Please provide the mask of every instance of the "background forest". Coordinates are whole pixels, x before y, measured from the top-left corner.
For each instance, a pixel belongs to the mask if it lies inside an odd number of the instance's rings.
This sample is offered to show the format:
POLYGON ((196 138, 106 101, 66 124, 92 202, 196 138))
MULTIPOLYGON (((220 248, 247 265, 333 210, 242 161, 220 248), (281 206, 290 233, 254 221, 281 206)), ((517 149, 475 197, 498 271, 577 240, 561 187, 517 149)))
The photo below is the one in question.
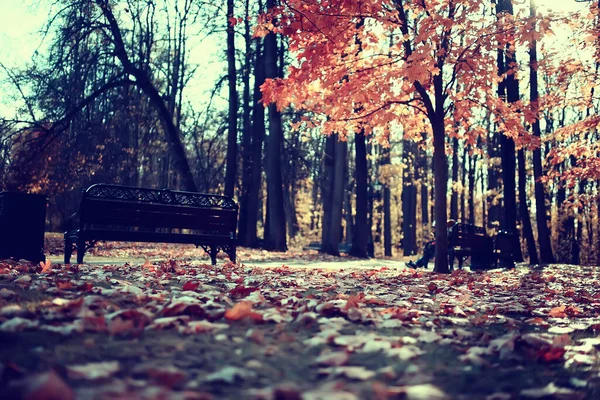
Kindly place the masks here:
MULTIPOLYGON (((50 231, 61 231, 64 219, 76 209, 81 189, 98 182, 233 195, 240 204, 238 231, 240 245, 277 250, 318 240, 324 253, 339 254, 339 243, 347 243, 356 257, 367 257, 372 251, 379 256, 415 255, 431 237, 436 211, 433 130, 414 121, 386 127, 384 136, 358 126, 355 134, 331 133, 322 124, 304 123, 318 117, 318 110, 300 106, 295 101, 264 106, 260 89, 267 79, 285 78, 300 65, 297 32, 275 35, 271 17, 262 14, 276 6, 275 0, 227 0, 211 2, 191 0, 41 0, 50 12, 40 37, 41 44, 27 65, 17 68, 0 63, 3 95, 0 111, 0 180, 3 190, 21 190, 49 195, 48 223, 50 231), (212 49, 218 49, 219 59, 208 63, 212 49)), ((474 88, 492 87, 499 103, 491 107, 473 107, 466 122, 448 115, 467 114, 456 90, 447 116, 452 122, 444 137, 447 164, 447 213, 450 218, 484 226, 490 231, 515 226, 521 236, 524 259, 536 264, 553 262, 600 265, 600 150, 598 128, 598 2, 581 2, 579 14, 552 13, 529 2, 496 1, 476 2, 479 21, 493 21, 496 48, 478 47, 472 60, 483 65, 481 54, 497 61, 487 66, 498 79, 474 88), (510 122, 516 134, 506 134, 510 122)), ((388 31, 389 48, 400 42, 405 50, 412 31, 435 36, 437 28, 427 24, 430 15, 453 16, 452 3, 467 7, 467 1, 434 1, 430 11, 424 1, 383 1, 405 10, 406 23, 388 31)), ((297 3, 317 4, 324 13, 335 2, 289 1, 274 14, 282 16, 297 3)), ((352 18, 358 33, 348 37, 363 51, 360 33, 373 26, 352 18)), ((454 43, 469 43, 469 29, 454 31, 454 43)), ((464 90, 472 81, 452 79, 452 84, 464 90)), ((364 97, 378 97, 382 87, 371 87, 364 97)), ((314 64, 314 69, 336 70, 333 64, 314 64)), ((347 103, 348 110, 359 115, 361 110, 347 103)), ((428 71, 432 80, 446 73, 428 71)), ((333 83, 343 85, 345 74, 333 83)), ((344 100, 343 91, 331 93, 344 100)), ((461 57, 449 62, 459 66, 461 57)))

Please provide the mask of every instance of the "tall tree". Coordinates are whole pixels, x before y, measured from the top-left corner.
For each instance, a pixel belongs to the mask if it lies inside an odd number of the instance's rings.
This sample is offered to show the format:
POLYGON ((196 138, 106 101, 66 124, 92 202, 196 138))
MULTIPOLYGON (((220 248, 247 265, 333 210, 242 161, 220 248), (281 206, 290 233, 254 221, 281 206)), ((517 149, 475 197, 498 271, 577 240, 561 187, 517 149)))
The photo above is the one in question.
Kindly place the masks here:
POLYGON ((368 172, 366 139, 363 132, 359 132, 354 135, 355 155, 355 177, 356 199, 356 212, 353 241, 350 254, 356 257, 363 258, 368 258, 369 233, 371 228, 368 223, 368 172))
MULTIPOLYGON (((548 264, 555 262, 550 240, 550 231, 548 227, 548 219, 546 209, 546 194, 544 186, 541 180, 543 175, 542 164, 542 151, 540 145, 535 148, 533 152, 533 170, 536 207, 535 212, 541 263, 548 264)), ((533 40, 529 49, 530 89, 530 99, 532 111, 535 119, 532 123, 532 130, 535 137, 540 138, 541 132, 539 117, 539 97, 537 67, 537 41, 533 40)), ((530 0, 530 15, 534 25, 537 18, 535 0, 530 0)))
MULTIPOLYGON (((502 177, 504 189, 503 204, 503 228, 510 232, 516 237, 514 244, 516 261, 523 261, 518 238, 517 222, 516 187, 516 161, 515 142, 510 136, 503 132, 500 137, 502 168, 502 177)), ((509 40, 503 44, 504 49, 499 46, 498 53, 498 74, 504 78, 498 85, 498 96, 510 103, 516 103, 520 99, 519 88, 519 84, 516 73, 516 60, 514 40, 509 37, 509 40)), ((512 0, 499 0, 496 4, 496 10, 498 15, 505 13, 512 16, 513 12, 512 0)), ((522 218, 529 218, 528 214, 522 218)))
POLYGON ((402 204, 402 223, 403 241, 402 239, 403 255, 408 256, 416 254, 417 246, 416 234, 417 212, 417 199, 416 172, 415 158, 417 147, 412 140, 405 140, 403 148, 403 157, 404 161, 403 165, 402 204))
MULTIPOLYGON (((268 235, 265 239, 265 248, 269 250, 285 251, 287 249, 286 232, 286 223, 283 204, 284 203, 281 159, 283 140, 283 129, 281 116, 280 112, 275 104, 270 104, 268 108, 269 134, 267 145, 267 184, 268 208, 267 206, 268 235)), ((266 78, 270 79, 274 79, 278 77, 278 53, 277 38, 274 32, 271 32, 266 35, 264 52, 265 62, 266 78)), ((276 5, 275 0, 267 0, 266 5, 268 11, 272 11, 276 5)))
POLYGON ((227 53, 229 99, 227 160, 224 194, 233 198, 237 173, 237 133, 238 111, 237 76, 236 66, 235 33, 234 0, 227 0, 226 26, 227 38, 227 53))
POLYGON ((255 71, 252 120, 251 131, 251 145, 249 165, 249 182, 246 218, 239 223, 245 223, 245 241, 242 243, 247 246, 254 247, 258 245, 257 228, 258 216, 260 212, 260 202, 262 167, 263 144, 265 135, 265 109, 261 101, 262 96, 260 89, 266 78, 265 56, 263 53, 263 40, 256 40, 255 71))
MULTIPOLYGON (((388 182, 384 181, 383 184, 383 208, 384 230, 384 254, 387 258, 392 256, 392 231, 391 208, 391 189, 388 182)), ((389 145, 383 147, 383 154, 381 164, 384 167, 391 165, 390 149, 389 145)))

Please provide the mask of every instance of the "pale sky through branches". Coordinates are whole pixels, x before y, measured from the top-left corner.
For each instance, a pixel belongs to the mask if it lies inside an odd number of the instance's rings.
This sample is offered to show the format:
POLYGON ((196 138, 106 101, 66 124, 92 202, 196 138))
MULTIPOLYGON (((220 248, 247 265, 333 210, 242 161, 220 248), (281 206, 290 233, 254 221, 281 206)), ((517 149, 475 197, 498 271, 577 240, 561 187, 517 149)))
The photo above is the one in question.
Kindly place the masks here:
MULTIPOLYGON (((33 54, 37 50, 43 53, 50 40, 44 41, 40 33, 50 17, 57 10, 52 10, 52 0, 0 0, 0 63, 9 68, 18 68, 32 61, 33 54)), ((190 57, 190 63, 199 65, 197 76, 186 86, 186 94, 191 102, 203 104, 208 92, 223 73, 224 69, 224 64, 220 62, 222 50, 220 46, 225 42, 215 38, 211 40, 205 40, 201 45, 191 46, 190 57)), ((576 12, 589 5, 575 0, 537 0, 539 11, 551 10, 557 12, 576 12)), ((0 99, 0 115, 13 104, 12 100, 3 95, 0 99)), ((4 92, 8 89, 4 81, 6 73, 0 69, 0 91, 4 92)))

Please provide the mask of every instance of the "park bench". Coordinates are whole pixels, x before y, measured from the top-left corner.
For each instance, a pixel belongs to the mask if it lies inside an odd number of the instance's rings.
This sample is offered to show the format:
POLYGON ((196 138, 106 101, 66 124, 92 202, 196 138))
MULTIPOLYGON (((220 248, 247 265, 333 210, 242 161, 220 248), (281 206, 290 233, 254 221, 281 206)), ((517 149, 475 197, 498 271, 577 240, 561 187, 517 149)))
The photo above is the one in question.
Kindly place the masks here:
POLYGON ((493 267, 498 267, 502 260, 502 265, 510 267, 514 266, 515 247, 515 236, 505 231, 501 230, 493 237, 487 236, 484 227, 461 223, 456 223, 449 232, 448 242, 449 264, 450 270, 453 270, 454 258, 458 259, 458 266, 461 270, 464 262, 467 258, 471 257, 471 270, 486 269, 493 267))
MULTIPOLYGON (((321 242, 319 242, 313 241, 303 248, 303 250, 312 250, 321 251, 321 242)), ((340 253, 349 253, 352 244, 343 242, 341 244, 340 242, 338 248, 340 253)))
POLYGON ((72 251, 77 249, 77 263, 82 264, 85 252, 99 241, 121 241, 193 244, 204 249, 211 257, 212 264, 216 265, 216 256, 219 250, 226 252, 232 262, 236 262, 236 230, 238 206, 231 197, 199 193, 131 187, 105 184, 96 184, 84 189, 79 210, 68 219, 65 235, 65 249, 64 262, 69 265, 72 251))

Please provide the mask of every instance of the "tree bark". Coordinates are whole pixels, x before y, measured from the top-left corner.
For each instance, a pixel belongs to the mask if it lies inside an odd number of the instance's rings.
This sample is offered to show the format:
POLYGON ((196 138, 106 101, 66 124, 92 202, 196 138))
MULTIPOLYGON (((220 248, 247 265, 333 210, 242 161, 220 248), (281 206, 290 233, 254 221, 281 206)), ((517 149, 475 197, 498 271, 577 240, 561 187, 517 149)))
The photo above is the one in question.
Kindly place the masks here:
MULTIPOLYGON (((501 133, 500 140, 502 164, 502 175, 504 187, 504 207, 503 223, 504 229, 514 234, 517 238, 514 243, 515 257, 515 261, 522 261, 523 259, 518 238, 518 232, 516 228, 517 215, 516 198, 516 186, 515 182, 516 172, 516 165, 515 144, 513 139, 501 133)), ((519 100, 519 90, 518 81, 514 71, 509 71, 516 63, 516 57, 509 44, 506 44, 504 49, 499 49, 498 60, 499 75, 508 72, 503 83, 499 84, 498 93, 499 97, 505 97, 507 102, 513 103, 519 100)), ((513 16, 513 9, 511 0, 499 0, 497 4, 497 14, 505 12, 513 16)))
MULTIPOLYGON (((550 264, 555 262, 550 239, 550 231, 548 227, 548 218, 546 214, 546 195, 544 186, 541 180, 543 174, 542 165, 542 157, 541 146, 533 150, 533 162, 534 184, 536 207, 535 211, 541 262, 544 264, 550 264)), ((539 97, 538 85, 537 62, 537 41, 533 40, 530 49, 530 99, 536 118, 532 125, 532 130, 535 137, 541 137, 541 131, 539 119, 538 101, 539 97)), ((536 16, 536 8, 533 0, 530 3, 530 15, 535 22, 536 16)))
POLYGON ((332 192, 329 228, 329 236, 325 243, 327 247, 322 249, 323 252, 334 255, 339 255, 339 244, 343 236, 342 229, 342 214, 344 199, 344 195, 346 187, 347 151, 347 142, 343 141, 337 140, 335 144, 335 159, 332 192))
POLYGON ((416 235, 416 215, 417 189, 415 183, 415 165, 414 158, 416 151, 414 142, 408 140, 404 140, 403 158, 405 161, 403 167, 402 203, 403 225, 402 223, 403 237, 402 243, 404 256, 411 256, 415 254, 417 250, 416 235))
POLYGON ((245 11, 244 36, 246 57, 242 73, 243 89, 242 100, 243 104, 242 125, 242 170, 239 206, 238 240, 241 244, 246 242, 246 235, 248 212, 248 203, 249 189, 251 185, 251 158, 252 130, 251 113, 252 107, 250 95, 251 84, 250 81, 250 75, 252 67, 256 54, 252 52, 252 42, 249 17, 250 17, 249 0, 245 0, 245 11))
MULTIPOLYGON (((274 103, 268 106, 269 133, 267 159, 268 226, 269 224, 268 235, 265 239, 265 249, 269 250, 284 251, 287 249, 286 235, 286 223, 283 205, 284 200, 283 197, 282 165, 281 160, 283 137, 283 131, 281 115, 274 103)), ((265 54, 266 78, 274 78, 278 77, 278 52, 277 39, 275 33, 271 32, 265 37, 265 54)), ((276 6, 275 0, 267 0, 267 10, 269 11, 276 6)))
POLYGON ((260 86, 265 82, 265 73, 264 56, 261 50, 262 44, 259 38, 256 43, 255 76, 253 99, 253 110, 252 115, 251 138, 250 171, 250 180, 248 190, 247 210, 245 220, 240 220, 240 223, 245 223, 245 239, 243 245, 251 247, 258 247, 257 226, 258 218, 262 211, 260 199, 262 168, 262 163, 263 145, 265 134, 265 111, 264 106, 260 102, 262 95, 260 91, 260 86))
MULTIPOLYGON (((475 225, 475 191, 476 175, 477 171, 476 170, 477 157, 472 151, 469 155, 469 173, 468 194, 469 192, 468 201, 468 207, 469 211, 468 216, 468 221, 470 225, 475 225)), ((485 222, 481 225, 485 226, 485 222)))
POLYGON ((448 172, 447 161, 445 151, 445 133, 443 101, 441 98, 441 91, 436 88, 436 111, 430 118, 433 130, 434 142, 434 180, 435 202, 435 220, 437 228, 435 232, 435 238, 436 242, 435 251, 435 264, 434 271, 440 273, 449 273, 448 256, 448 241, 446 225, 447 219, 447 195, 448 172))
POLYGON ((237 130, 238 108, 237 81, 237 75, 235 59, 235 33, 233 24, 229 20, 234 17, 234 0, 227 0, 227 13, 226 18, 228 77, 229 95, 228 124, 227 157, 224 194, 233 198, 237 171, 237 130))
MULTIPOLYGON (((384 241, 384 254, 387 258, 392 256, 392 236, 391 213, 391 191, 388 183, 385 183, 383 190, 383 197, 384 241)), ((382 161, 382 165, 391 165, 390 151, 390 147, 384 147, 383 150, 382 161)))
POLYGON ((458 193, 457 189, 459 168, 458 163, 458 155, 459 143, 458 138, 452 138, 452 146, 453 150, 452 159, 452 170, 451 193, 450 218, 454 220, 458 220, 458 193))
POLYGON ((366 139, 363 133, 355 133, 355 163, 356 197, 356 211, 354 237, 350 254, 356 257, 363 258, 368 258, 368 253, 367 249, 369 236, 368 215, 368 175, 367 158, 366 139))
POLYGON ((331 233, 331 217, 333 206, 333 199, 335 168, 335 147, 337 139, 337 135, 332 134, 326 137, 325 150, 323 158, 323 170, 321 184, 321 195, 323 211, 321 227, 321 251, 325 252, 331 247, 330 243, 331 233))
MULTIPOLYGON (((428 225, 430 220, 429 215, 429 177, 430 175, 428 167, 428 163, 427 152, 421 147, 423 146, 418 146, 418 171, 420 179, 421 197, 421 205, 422 225, 428 225)), ((423 133, 423 141, 427 140, 426 139, 426 133, 423 133)))
POLYGON ((525 154, 524 150, 520 149, 518 152, 518 159, 519 183, 518 187, 519 191, 519 207, 523 228, 523 234, 525 238, 527 246, 529 258, 529 262, 531 265, 538 264, 539 262, 538 256, 533 233, 528 207, 527 202, 526 182, 527 178, 525 154))

